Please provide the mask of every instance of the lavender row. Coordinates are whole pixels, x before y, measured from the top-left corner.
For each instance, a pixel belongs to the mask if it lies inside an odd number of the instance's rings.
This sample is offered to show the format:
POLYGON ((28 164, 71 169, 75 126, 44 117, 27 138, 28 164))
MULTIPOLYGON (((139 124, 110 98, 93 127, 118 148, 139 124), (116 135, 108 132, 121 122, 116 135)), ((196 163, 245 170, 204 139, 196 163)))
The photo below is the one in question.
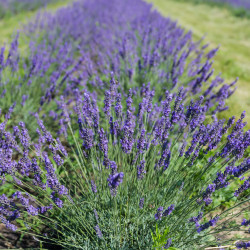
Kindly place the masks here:
POLYGON ((47 4, 53 2, 50 0, 20 0, 22 1, 14 0, 0 0, 0 18, 3 18, 7 16, 14 15, 18 14, 24 11, 31 11, 36 10, 42 7, 45 7, 47 4))
POLYGON ((231 6, 235 8, 244 8, 248 10, 250 10, 250 2, 247 0, 211 0, 211 2, 226 4, 231 6))
MULTIPOLYGON (((235 16, 240 17, 245 17, 249 18, 250 4, 250 2, 247 0, 190 0, 190 2, 192 2, 196 4, 210 4, 208 5, 223 7, 229 9, 235 16)), ((183 0, 179 0, 181 1, 183 0)))
POLYGON ((18 36, 12 43, 6 59, 3 55, 7 53, 3 47, 1 51, 1 84, 0 89, 1 97, 0 104, 5 113, 15 100, 17 104, 17 111, 19 118, 30 124, 29 116, 25 117, 21 114, 39 112, 42 105, 44 110, 46 105, 57 95, 70 95, 70 91, 76 87, 97 89, 103 93, 106 89, 110 71, 113 71, 126 90, 131 87, 138 86, 150 81, 157 89, 157 94, 161 90, 175 90, 180 86, 186 86, 185 91, 188 98, 202 94, 207 102, 211 114, 227 109, 224 102, 234 91, 234 83, 226 84, 220 75, 213 77, 212 60, 218 48, 208 51, 207 46, 201 47, 199 43, 193 42, 191 32, 186 33, 176 23, 162 17, 156 12, 151 12, 151 7, 139 1, 133 6, 124 2, 124 5, 115 1, 109 4, 104 1, 93 3, 89 1, 74 3, 71 8, 63 8, 54 15, 47 14, 38 16, 35 22, 29 24, 25 31, 31 39, 30 46, 30 53, 26 56, 21 55, 18 48, 18 36), (110 16, 110 11, 117 14, 110 16))

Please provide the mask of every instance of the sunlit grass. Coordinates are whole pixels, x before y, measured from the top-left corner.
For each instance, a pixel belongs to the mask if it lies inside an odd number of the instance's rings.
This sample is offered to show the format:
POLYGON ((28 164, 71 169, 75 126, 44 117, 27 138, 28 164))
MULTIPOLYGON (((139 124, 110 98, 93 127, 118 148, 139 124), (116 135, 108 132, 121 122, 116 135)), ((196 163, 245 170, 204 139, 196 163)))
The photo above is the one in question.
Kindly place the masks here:
MULTIPOLYGON (((205 42, 211 44, 211 48, 220 45, 220 50, 215 58, 214 67, 217 73, 222 72, 223 76, 227 81, 231 81, 239 76, 238 89, 228 102, 230 107, 229 111, 223 113, 223 116, 227 117, 234 114, 240 114, 242 110, 246 110, 248 114, 247 121, 250 123, 249 106, 250 108, 250 20, 245 18, 237 18, 228 10, 222 8, 209 6, 205 4, 194 5, 190 2, 180 2, 173 0, 148 0, 165 16, 169 16, 173 19, 178 21, 178 23, 188 30, 192 30, 195 39, 201 39, 205 34, 205 42)), ((250 129, 250 124, 248 126, 250 129)))

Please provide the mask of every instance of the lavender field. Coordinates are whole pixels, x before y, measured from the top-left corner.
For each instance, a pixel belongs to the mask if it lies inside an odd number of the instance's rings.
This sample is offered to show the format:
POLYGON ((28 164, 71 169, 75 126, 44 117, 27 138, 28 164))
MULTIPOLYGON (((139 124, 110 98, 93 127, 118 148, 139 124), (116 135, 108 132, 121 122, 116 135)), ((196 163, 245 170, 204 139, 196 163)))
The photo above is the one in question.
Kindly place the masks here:
POLYGON ((204 3, 206 1, 211 3, 211 4, 213 3, 221 5, 225 4, 226 5, 234 7, 232 8, 237 8, 250 9, 250 2, 247 0, 209 0, 201 1, 197 0, 196 2, 204 3))
MULTIPOLYGON (((170 12, 177 3, 185 8, 186 3, 154 0, 151 4, 142 0, 95 0, 57 1, 56 5, 50 1, 0 1, 8 14, 2 14, 2 35, 5 42, 0 45, 0 106, 1 110, 0 133, 0 230, 2 237, 0 248, 47 249, 144 249, 248 249, 250 245, 250 174, 250 133, 246 106, 237 101, 237 85, 242 86, 241 75, 215 58, 229 57, 238 62, 233 53, 220 54, 225 40, 221 39, 221 45, 212 43, 197 34, 199 26, 191 25, 189 30, 178 23, 178 15, 165 17, 165 6, 170 12), (4 28, 9 23, 13 30, 4 28)), ((187 2, 193 8, 203 8, 187 2)), ((230 1, 234 5, 241 1, 230 1)))

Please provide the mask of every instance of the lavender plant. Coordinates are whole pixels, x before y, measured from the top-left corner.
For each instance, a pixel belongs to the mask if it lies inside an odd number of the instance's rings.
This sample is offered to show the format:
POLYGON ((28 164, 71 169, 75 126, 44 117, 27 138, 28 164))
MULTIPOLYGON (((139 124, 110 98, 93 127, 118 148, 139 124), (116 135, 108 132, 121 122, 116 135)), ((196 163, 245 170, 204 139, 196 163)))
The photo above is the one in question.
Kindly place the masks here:
POLYGON ((132 90, 120 103, 121 95, 112 80, 110 90, 101 106, 96 104, 103 97, 86 92, 82 95, 78 90, 74 91, 74 113, 69 117, 70 108, 61 101, 62 116, 65 121, 67 136, 63 141, 65 148, 58 139, 54 140, 39 118, 38 143, 31 143, 23 122, 10 133, 6 132, 3 126, 3 146, 9 153, 7 158, 12 160, 5 171, 3 181, 14 180, 17 190, 10 199, 2 195, 2 203, 4 207, 2 221, 10 228, 17 230, 15 219, 19 218, 32 229, 32 221, 37 220, 51 229, 46 236, 38 235, 44 240, 49 239, 67 248, 85 249, 104 248, 120 248, 127 249, 173 247, 181 249, 192 249, 218 243, 216 237, 222 231, 240 231, 247 222, 240 224, 232 224, 233 219, 237 218, 249 205, 248 191, 249 187, 249 159, 244 157, 250 142, 249 131, 243 132, 245 112, 235 124, 234 117, 227 121, 215 119, 212 123, 204 124, 204 118, 208 109, 203 97, 185 106, 184 88, 174 95, 166 92, 161 101, 157 101, 151 97, 153 90, 143 87, 132 95, 132 90), (235 206, 220 212, 220 205, 212 207, 214 194, 231 185, 236 185, 229 199, 234 199, 235 206), (156 226, 161 233, 165 232, 164 241, 153 242, 156 226), (33 156, 28 155, 32 147, 34 151, 33 156), (20 156, 13 160, 13 152, 20 156), (134 105, 135 100, 140 100, 140 105, 134 105), (240 211, 232 213, 238 206, 240 211))
MULTIPOLYGON (((2 64, 2 78, 6 80, 10 70, 11 79, 25 79, 15 92, 27 93, 19 96, 19 101, 34 103, 29 120, 37 120, 36 136, 31 135, 32 129, 28 129, 29 123, 21 121, 15 127, 16 114, 20 112, 20 104, 15 107, 7 104, 2 116, 0 153, 2 188, 10 182, 15 188, 0 196, 0 219, 10 229, 34 235, 44 242, 48 241, 68 249, 158 249, 165 248, 192 249, 225 243, 218 240, 220 233, 244 231, 249 224, 247 218, 241 218, 243 210, 247 216, 249 209, 249 168, 248 147, 250 142, 249 131, 245 132, 244 111, 238 120, 232 116, 228 121, 216 119, 217 114, 228 108, 225 103, 235 90, 235 82, 226 84, 220 75, 213 77, 212 59, 218 49, 207 52, 206 47, 192 41, 191 32, 186 33, 169 19, 165 19, 156 12, 151 12, 150 6, 141 1, 77 1, 70 7, 61 9, 54 16, 46 14, 27 26, 26 31, 33 41, 32 52, 25 67, 20 67, 19 56, 8 56, 2 64), (216 196, 223 190, 227 190, 229 196, 218 203, 216 196), (233 201, 233 207, 222 210, 222 206, 229 201, 233 201), (38 86, 40 79, 45 81, 44 85, 38 86), (34 88, 29 88, 26 79, 34 88), (234 222, 239 217, 241 222, 234 222)), ((235 245, 241 247, 247 246, 247 238, 235 245)), ((8 89, 1 102, 5 103, 10 93, 8 89)), ((6 83, 1 86, 17 86, 6 83)), ((227 241, 235 242, 236 238, 227 241)))

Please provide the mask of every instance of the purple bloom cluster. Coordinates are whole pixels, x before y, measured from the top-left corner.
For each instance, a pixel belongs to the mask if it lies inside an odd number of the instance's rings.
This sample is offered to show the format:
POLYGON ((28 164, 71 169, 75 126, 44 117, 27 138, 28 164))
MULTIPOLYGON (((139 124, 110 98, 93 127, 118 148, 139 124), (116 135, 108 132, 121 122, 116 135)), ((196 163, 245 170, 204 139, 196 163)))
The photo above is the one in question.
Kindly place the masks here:
POLYGON ((97 188, 94 181, 92 179, 91 182, 91 188, 93 193, 97 193, 97 188))
POLYGON ((198 223, 197 228, 197 232, 200 233, 200 232, 205 230, 209 228, 210 227, 215 226, 219 219, 219 216, 217 216, 215 217, 207 222, 207 223, 200 225, 198 223))
POLYGON ((111 174, 107 180, 108 182, 108 184, 110 188, 112 196, 115 196, 117 191, 118 186, 122 183, 124 175, 124 173, 122 172, 118 173, 111 174))
POLYGON ((243 226, 249 226, 250 224, 250 220, 243 219, 242 223, 240 224, 243 226))
POLYGON ((100 225, 96 225, 95 228, 96 233, 98 237, 99 238, 103 238, 103 236, 99 226, 100 225))
POLYGON ((175 207, 173 204, 171 205, 163 212, 163 216, 165 216, 170 215, 173 211, 175 207))
POLYGON ((139 208, 142 209, 143 209, 144 205, 144 198, 141 198, 139 202, 139 208))
POLYGON ((197 228, 200 226, 199 222, 202 218, 203 216, 203 212, 199 212, 198 216, 196 217, 191 217, 189 220, 189 222, 194 222, 197 228))
POLYGON ((170 238, 166 241, 168 242, 164 245, 164 249, 168 249, 172 244, 172 239, 170 238))
POLYGON ((238 196, 245 191, 250 189, 250 177, 246 180, 245 180, 243 184, 236 190, 234 194, 236 197, 238 196))
POLYGON ((238 242, 235 244, 236 248, 241 249, 248 249, 250 246, 250 240, 249 242, 245 242, 239 241, 241 242, 238 242))
POLYGON ((155 217, 156 220, 161 220, 163 214, 163 210, 164 208, 163 207, 159 207, 157 210, 157 212, 154 217, 155 217))
POLYGON ((59 166, 63 164, 63 160, 58 151, 66 153, 59 139, 54 140, 50 133, 47 131, 41 120, 37 120, 42 131, 38 130, 39 132, 38 144, 34 144, 38 158, 34 156, 30 155, 30 150, 33 146, 28 132, 23 122, 18 123, 20 127, 16 126, 13 129, 13 133, 7 132, 5 126, 7 125, 2 126, 1 131, 1 142, 0 149, 1 155, 0 159, 1 165, 1 178, 2 182, 5 182, 5 178, 12 177, 17 186, 22 186, 26 177, 31 180, 30 185, 39 189, 44 190, 48 189, 52 190, 50 204, 43 206, 41 206, 36 197, 32 197, 28 192, 24 193, 20 191, 16 191, 10 198, 3 194, 0 199, 0 210, 2 221, 9 228, 16 230, 16 227, 9 222, 15 221, 20 215, 18 211, 20 210, 25 211, 32 216, 36 216, 39 214, 43 214, 47 211, 52 209, 55 205, 62 208, 63 202, 60 197, 68 194, 68 189, 61 185, 56 174, 54 165, 51 161, 48 154, 54 159, 55 163, 59 166), (48 152, 42 150, 45 145, 47 145, 48 152))
POLYGON ((137 178, 139 179, 143 179, 144 175, 146 174, 145 165, 145 160, 143 160, 141 161, 139 166, 137 166, 137 178))
POLYGON ((164 211, 163 212, 164 208, 163 207, 159 207, 156 214, 155 215, 155 219, 157 220, 161 220, 162 216, 166 216, 170 215, 173 211, 175 206, 173 204, 171 205, 164 211))

